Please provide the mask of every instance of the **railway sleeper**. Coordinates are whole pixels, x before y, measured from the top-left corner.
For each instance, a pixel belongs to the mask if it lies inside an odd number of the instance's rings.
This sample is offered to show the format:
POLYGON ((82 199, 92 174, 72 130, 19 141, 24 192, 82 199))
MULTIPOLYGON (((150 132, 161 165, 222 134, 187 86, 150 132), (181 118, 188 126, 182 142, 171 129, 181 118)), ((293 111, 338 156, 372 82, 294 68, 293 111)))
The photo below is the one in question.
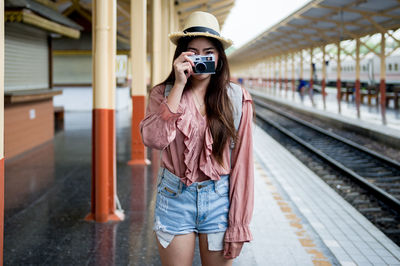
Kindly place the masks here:
POLYGON ((338 179, 333 179, 335 180, 327 180, 326 183, 328 183, 330 185, 342 185, 344 182, 343 181, 338 179))
POLYGON ((391 182, 400 181, 400 176, 395 176, 393 177, 381 177, 376 181, 385 182, 391 182))
POLYGON ((346 162, 346 165, 349 167, 356 168, 356 170, 360 169, 364 169, 368 167, 368 168, 373 167, 374 167, 377 165, 373 163, 363 162, 356 162, 352 161, 350 162, 346 162))
POLYGON ((358 209, 361 213, 366 214, 377 213, 381 213, 382 211, 382 209, 378 207, 369 207, 365 208, 360 208, 358 209))
POLYGON ((385 229, 383 230, 384 232, 385 233, 389 235, 396 235, 400 236, 400 229, 385 229))
POLYGON ((358 174, 364 177, 374 177, 378 178, 385 177, 389 177, 393 175, 393 173, 391 172, 369 172, 361 171, 359 172, 357 171, 358 174))
POLYGON ((338 185, 338 187, 337 188, 343 191, 351 191, 352 187, 348 185, 338 185))
POLYGON ((379 179, 377 180, 374 181, 376 182, 371 181, 370 182, 375 184, 376 185, 380 187, 390 188, 397 189, 395 188, 400 188, 400 183, 395 183, 389 182, 391 183, 387 182, 386 183, 378 182, 375 181, 380 181, 379 179))
POLYGON ((375 221, 381 224, 397 224, 398 222, 395 218, 389 217, 377 217, 375 221))
POLYGON ((359 198, 355 199, 352 203, 356 205, 362 206, 363 205, 367 206, 370 205, 370 201, 368 200, 363 199, 359 198))
POLYGON ((326 174, 321 176, 323 179, 330 180, 336 179, 338 177, 335 175, 330 174, 326 174))
POLYGON ((352 202, 356 200, 354 199, 356 199, 361 195, 357 192, 351 192, 347 193, 344 197, 346 200, 352 202))

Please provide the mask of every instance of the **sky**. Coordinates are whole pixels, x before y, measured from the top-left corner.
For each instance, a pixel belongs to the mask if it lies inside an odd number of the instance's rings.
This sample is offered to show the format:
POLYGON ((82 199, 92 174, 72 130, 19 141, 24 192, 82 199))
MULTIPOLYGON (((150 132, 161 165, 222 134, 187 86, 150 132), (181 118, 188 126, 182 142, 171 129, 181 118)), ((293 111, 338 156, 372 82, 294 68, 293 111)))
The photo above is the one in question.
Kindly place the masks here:
POLYGON ((276 24, 292 13, 300 8, 311 0, 236 0, 235 4, 222 27, 221 34, 224 37, 232 40, 235 48, 238 48, 254 38, 267 29, 276 24))

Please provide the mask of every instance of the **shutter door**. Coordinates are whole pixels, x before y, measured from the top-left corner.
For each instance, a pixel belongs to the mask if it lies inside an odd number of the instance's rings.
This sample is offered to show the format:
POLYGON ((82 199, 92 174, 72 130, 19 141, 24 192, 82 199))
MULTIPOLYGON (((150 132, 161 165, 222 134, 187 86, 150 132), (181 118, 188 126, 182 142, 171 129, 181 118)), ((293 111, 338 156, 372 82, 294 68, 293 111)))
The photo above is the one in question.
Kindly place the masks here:
POLYGON ((92 84, 92 55, 53 55, 53 82, 55 85, 60 84, 92 84))
POLYGON ((36 89, 42 89, 49 88, 49 75, 47 34, 43 31, 20 23, 5 23, 5 91, 10 91, 36 89))

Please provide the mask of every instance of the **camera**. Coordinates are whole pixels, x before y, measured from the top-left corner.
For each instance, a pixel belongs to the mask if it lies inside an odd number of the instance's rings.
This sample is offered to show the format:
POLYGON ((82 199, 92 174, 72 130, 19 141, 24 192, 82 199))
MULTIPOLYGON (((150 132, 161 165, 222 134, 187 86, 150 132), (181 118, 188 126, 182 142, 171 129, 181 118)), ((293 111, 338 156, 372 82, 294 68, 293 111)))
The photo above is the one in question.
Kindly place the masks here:
POLYGON ((197 74, 215 74, 215 56, 212 54, 204 56, 198 55, 187 56, 193 61, 194 65, 193 69, 194 73, 197 74))

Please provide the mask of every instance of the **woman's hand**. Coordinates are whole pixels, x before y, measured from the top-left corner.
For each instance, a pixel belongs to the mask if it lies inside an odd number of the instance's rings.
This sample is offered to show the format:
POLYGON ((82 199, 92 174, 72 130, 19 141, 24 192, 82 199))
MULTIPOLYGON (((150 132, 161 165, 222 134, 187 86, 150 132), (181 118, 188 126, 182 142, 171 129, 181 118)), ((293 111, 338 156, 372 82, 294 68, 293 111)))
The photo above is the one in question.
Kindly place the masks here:
POLYGON ((194 55, 194 53, 192 52, 182 52, 182 54, 176 58, 173 64, 175 75, 175 84, 184 87, 186 84, 187 80, 191 75, 193 72, 194 63, 193 62, 188 56, 194 55))
POLYGON ((240 253, 243 246, 244 242, 225 242, 224 245, 224 255, 225 259, 233 259, 237 257, 240 253))

